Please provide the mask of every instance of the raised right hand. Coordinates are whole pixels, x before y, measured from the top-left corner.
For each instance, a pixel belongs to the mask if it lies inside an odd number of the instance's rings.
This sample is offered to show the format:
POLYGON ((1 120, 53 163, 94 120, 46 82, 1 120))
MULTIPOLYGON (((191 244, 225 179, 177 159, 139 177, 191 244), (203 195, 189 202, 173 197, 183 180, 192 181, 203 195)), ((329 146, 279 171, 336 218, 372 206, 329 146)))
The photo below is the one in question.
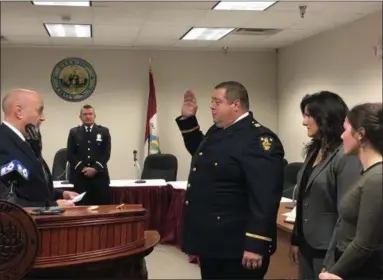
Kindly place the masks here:
POLYGON ((56 203, 57 203, 59 207, 70 207, 75 206, 75 204, 69 200, 61 199, 57 200, 56 203))
POLYGON ((197 102, 195 94, 192 90, 187 90, 185 94, 184 95, 184 100, 183 105, 181 110, 181 114, 183 118, 187 118, 190 117, 195 116, 197 111, 198 105, 197 107, 197 102))
POLYGON ((298 265, 299 263, 299 247, 297 246, 290 246, 290 250, 289 252, 290 258, 293 264, 298 265))

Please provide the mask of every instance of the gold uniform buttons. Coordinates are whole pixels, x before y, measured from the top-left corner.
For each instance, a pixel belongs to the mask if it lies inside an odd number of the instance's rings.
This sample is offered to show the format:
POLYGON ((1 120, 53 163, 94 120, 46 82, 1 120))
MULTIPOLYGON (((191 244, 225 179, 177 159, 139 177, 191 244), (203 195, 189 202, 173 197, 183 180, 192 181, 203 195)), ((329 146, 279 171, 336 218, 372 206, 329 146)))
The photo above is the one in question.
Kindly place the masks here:
POLYGON ((215 161, 214 166, 218 166, 218 163, 216 162, 215 161))
POLYGON ((220 216, 217 216, 217 220, 220 220, 220 216))
POLYGON ((185 205, 188 205, 189 203, 189 201, 185 201, 185 205))
POLYGON ((191 186, 190 182, 188 185, 187 183, 187 188, 190 188, 191 186))
POLYGON ((192 170, 192 171, 196 171, 196 170, 195 166, 192 170))
POLYGON ((204 154, 201 152, 200 151, 199 156, 202 156, 204 154))

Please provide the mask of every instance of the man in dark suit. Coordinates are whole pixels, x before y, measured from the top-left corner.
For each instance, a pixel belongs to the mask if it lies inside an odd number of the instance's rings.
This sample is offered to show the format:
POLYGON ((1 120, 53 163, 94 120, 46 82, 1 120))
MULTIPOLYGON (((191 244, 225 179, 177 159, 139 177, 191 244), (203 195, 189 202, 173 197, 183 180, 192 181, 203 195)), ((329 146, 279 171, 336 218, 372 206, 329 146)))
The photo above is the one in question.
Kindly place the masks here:
POLYGON ((201 132, 196 118, 197 104, 195 94, 190 90, 185 93, 181 116, 176 121, 180 129, 187 149, 192 156, 191 167, 185 199, 183 223, 183 239, 182 248, 185 253, 199 256, 202 279, 262 279, 267 272, 270 256, 276 251, 276 220, 283 187, 284 149, 278 137, 270 130, 257 122, 249 110, 249 100, 247 91, 243 85, 237 82, 231 81, 218 84, 212 94, 211 109, 214 124, 205 135, 201 132))
POLYGON ((107 164, 110 158, 111 148, 111 137, 108 128, 95 124, 96 117, 94 108, 89 105, 84 105, 80 112, 80 119, 84 125, 75 127, 70 130, 67 142, 67 157, 70 164, 70 180, 74 185, 75 190, 80 193, 87 192, 80 204, 87 205, 105 205, 110 204, 110 192, 109 187, 110 181, 107 164))
MULTIPOLYGON (((42 97, 36 92, 23 89, 15 89, 6 95, 2 103, 2 107, 5 119, 0 126, 0 165, 6 164, 13 160, 18 160, 29 170, 30 174, 29 181, 19 180, 15 190, 15 194, 11 201, 23 207, 43 207, 47 204, 60 207, 73 206, 73 203, 69 201, 75 197, 78 193, 66 191, 61 191, 53 188, 53 184, 50 171, 46 163, 43 159, 38 145, 33 147, 32 143, 28 142, 28 134, 25 129, 26 124, 31 124, 38 128, 45 119, 43 112, 44 108, 42 97)), ((7 191, 3 189, 2 198, 7 197, 7 191)), ((8 186, 8 181, 3 183, 8 186)))

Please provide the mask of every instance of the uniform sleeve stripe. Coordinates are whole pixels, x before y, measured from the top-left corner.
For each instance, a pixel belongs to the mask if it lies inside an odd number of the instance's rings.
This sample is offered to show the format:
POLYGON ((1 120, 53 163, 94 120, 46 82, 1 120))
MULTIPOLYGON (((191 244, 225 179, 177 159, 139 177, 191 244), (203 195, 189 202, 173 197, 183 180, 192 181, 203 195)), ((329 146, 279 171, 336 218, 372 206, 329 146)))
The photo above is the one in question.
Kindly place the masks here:
POLYGON ((262 240, 271 242, 272 240, 271 238, 262 236, 260 235, 250 233, 246 233, 246 236, 249 237, 262 240))
POLYGON ((181 133, 184 134, 192 132, 200 128, 200 126, 197 126, 191 129, 186 130, 182 130, 181 133))

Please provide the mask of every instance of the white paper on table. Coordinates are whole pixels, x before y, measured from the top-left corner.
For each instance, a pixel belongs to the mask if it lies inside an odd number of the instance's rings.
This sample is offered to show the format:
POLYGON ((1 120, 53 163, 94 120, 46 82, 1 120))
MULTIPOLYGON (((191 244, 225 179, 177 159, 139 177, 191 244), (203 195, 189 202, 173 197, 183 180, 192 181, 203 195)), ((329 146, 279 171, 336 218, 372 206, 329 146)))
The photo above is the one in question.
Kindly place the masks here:
POLYGON ((161 179, 137 179, 135 180, 111 180, 110 187, 138 187, 143 186, 141 187, 154 186, 167 186, 167 184, 165 180, 161 179), (143 183, 136 183, 136 181, 146 181, 143 183))
POLYGON ((86 193, 87 192, 84 192, 80 194, 71 200, 72 203, 76 203, 82 200, 84 196, 86 193))
POLYGON ((65 181, 53 181, 53 187, 56 188, 72 188, 74 187, 73 184, 65 184, 61 183, 65 181))
POLYGON ((166 182, 170 185, 175 189, 182 189, 186 190, 187 188, 187 181, 168 181, 170 182, 166 182))

